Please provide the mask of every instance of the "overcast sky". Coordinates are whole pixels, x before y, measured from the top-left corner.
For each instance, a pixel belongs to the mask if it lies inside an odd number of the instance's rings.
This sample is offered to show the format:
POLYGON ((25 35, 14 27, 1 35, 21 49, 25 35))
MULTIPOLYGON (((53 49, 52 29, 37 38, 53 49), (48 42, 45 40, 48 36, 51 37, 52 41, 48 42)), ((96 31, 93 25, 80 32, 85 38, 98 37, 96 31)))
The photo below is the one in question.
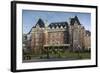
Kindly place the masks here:
POLYGON ((65 21, 69 23, 69 18, 71 18, 75 16, 77 16, 79 19, 80 23, 84 26, 86 30, 91 30, 91 14, 89 13, 85 13, 71 12, 61 12, 47 11, 41 11, 27 10, 23 10, 22 14, 22 18, 23 22, 22 20, 23 24, 23 33, 28 33, 32 27, 36 24, 39 18, 41 18, 44 22, 44 24, 47 20, 48 24, 49 24, 53 22, 64 22, 62 21, 66 22, 65 21))

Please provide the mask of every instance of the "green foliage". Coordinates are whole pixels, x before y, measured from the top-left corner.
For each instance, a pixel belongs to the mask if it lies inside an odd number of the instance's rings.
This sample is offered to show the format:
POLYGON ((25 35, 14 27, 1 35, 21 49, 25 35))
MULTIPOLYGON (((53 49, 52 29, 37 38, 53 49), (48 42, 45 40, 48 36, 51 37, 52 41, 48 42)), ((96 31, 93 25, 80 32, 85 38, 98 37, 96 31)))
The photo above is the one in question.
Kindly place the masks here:
POLYGON ((33 54, 25 54, 24 57, 26 55, 31 57, 33 59, 53 59, 51 58, 55 59, 53 58, 65 59, 69 59, 67 60, 74 59, 90 59, 91 57, 91 52, 89 51, 77 51, 63 50, 55 49, 57 50, 52 49, 54 50, 48 50, 48 52, 42 53, 37 55, 33 54))

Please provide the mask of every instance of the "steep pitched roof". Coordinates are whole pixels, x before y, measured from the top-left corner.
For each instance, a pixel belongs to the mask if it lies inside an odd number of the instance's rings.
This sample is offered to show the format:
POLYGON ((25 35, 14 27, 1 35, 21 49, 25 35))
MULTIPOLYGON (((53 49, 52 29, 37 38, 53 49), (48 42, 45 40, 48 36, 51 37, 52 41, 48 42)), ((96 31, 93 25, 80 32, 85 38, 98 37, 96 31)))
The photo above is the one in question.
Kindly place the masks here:
POLYGON ((70 25, 74 25, 75 21, 79 24, 77 25, 81 25, 79 20, 77 16, 73 17, 75 18, 71 18, 70 23, 70 25))
POLYGON ((59 27, 60 29, 61 25, 64 29, 65 26, 68 27, 68 23, 66 22, 56 22, 49 24, 48 28, 49 27, 51 28, 54 27, 54 28, 59 27))
POLYGON ((36 24, 35 27, 38 26, 41 28, 45 27, 44 21, 40 18, 39 19, 36 24))
POLYGON ((28 33, 29 35, 34 27, 35 29, 37 25, 38 26, 41 28, 45 27, 45 25, 42 19, 40 17, 39 19, 36 24, 36 25, 32 27, 30 31, 28 33))

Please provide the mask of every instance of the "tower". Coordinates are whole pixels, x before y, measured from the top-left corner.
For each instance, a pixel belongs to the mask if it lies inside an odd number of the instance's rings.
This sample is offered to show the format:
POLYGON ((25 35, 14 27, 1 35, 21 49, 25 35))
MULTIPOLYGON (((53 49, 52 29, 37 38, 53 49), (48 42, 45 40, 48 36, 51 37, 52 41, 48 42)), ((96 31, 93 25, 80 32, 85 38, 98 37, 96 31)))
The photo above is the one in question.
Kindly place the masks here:
POLYGON ((81 25, 77 16, 73 17, 75 18, 71 18, 70 23, 70 36, 71 38, 70 39, 71 43, 70 41, 72 48, 72 50, 75 51, 82 49, 81 48, 80 42, 81 44, 80 39, 80 27, 81 25))

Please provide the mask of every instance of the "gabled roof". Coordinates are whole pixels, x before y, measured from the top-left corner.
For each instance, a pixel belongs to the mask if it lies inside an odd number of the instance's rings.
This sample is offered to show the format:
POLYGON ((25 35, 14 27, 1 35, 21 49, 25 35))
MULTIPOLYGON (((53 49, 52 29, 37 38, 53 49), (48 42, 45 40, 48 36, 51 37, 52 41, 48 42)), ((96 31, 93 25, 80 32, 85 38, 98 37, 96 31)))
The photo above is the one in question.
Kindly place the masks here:
POLYGON ((30 34, 33 28, 36 28, 36 26, 40 26, 38 27, 43 28, 45 27, 45 25, 42 19, 40 17, 39 19, 36 24, 36 25, 31 28, 31 30, 26 34, 30 34))
POLYGON ((49 27, 51 28, 54 27, 54 28, 59 27, 60 29, 61 25, 64 29, 65 26, 68 27, 68 23, 66 22, 56 22, 49 24, 48 28, 49 27))
POLYGON ((79 20, 77 16, 73 17, 75 18, 71 18, 70 23, 70 25, 74 25, 75 21, 79 24, 77 25, 81 25, 79 20))
POLYGON ((38 26, 41 28, 45 27, 44 21, 40 18, 39 19, 36 24, 35 27, 38 26))

